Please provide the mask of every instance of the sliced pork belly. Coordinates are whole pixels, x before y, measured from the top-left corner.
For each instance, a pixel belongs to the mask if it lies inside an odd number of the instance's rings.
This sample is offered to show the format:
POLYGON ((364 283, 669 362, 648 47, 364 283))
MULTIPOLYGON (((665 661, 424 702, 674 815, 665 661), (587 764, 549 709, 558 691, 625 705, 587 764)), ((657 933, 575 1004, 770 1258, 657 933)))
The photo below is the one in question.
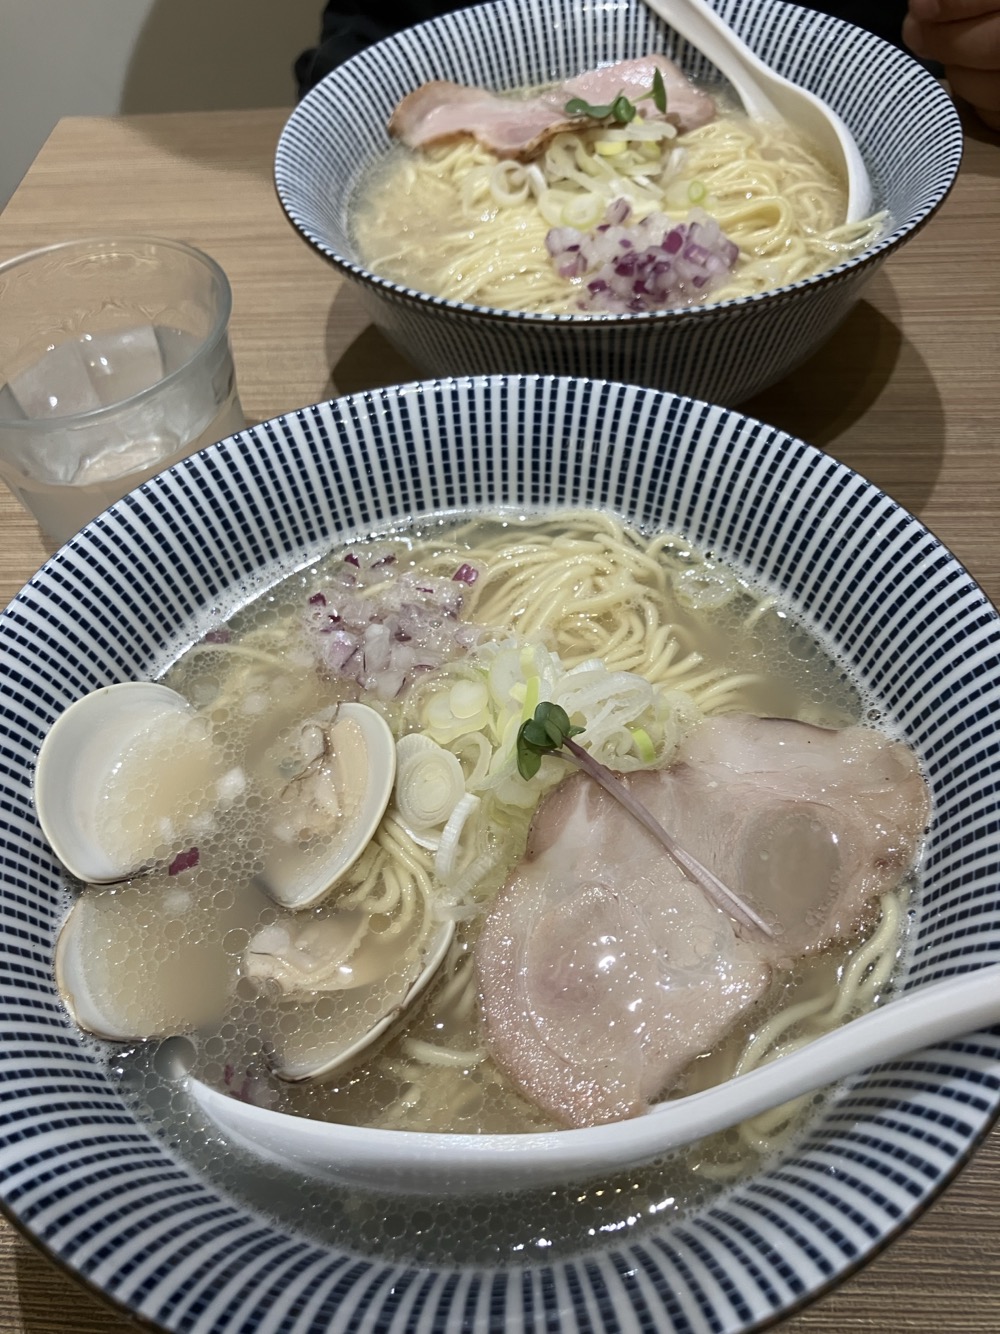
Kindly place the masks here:
MULTIPOLYGON (((566 115, 565 104, 576 96, 594 104, 609 104, 623 91, 633 102, 650 90, 655 68, 661 71, 667 94, 666 119, 682 130, 693 129, 714 119, 714 99, 693 86, 676 64, 657 54, 637 60, 627 61, 584 73, 553 89, 529 98, 511 97, 446 81, 433 81, 419 87, 400 101, 389 120, 389 132, 410 147, 420 148, 468 134, 501 157, 532 158, 556 132, 580 124, 580 118, 566 115)), ((661 115, 650 100, 639 103, 641 114, 650 118, 661 115)))
POLYGON ((691 1058, 713 1047, 764 992, 773 964, 783 964, 857 931, 875 913, 881 892, 894 886, 915 862, 928 814, 927 792, 915 758, 907 748, 861 726, 835 732, 789 721, 738 715, 705 721, 691 733, 671 770, 631 774, 626 782, 668 830, 770 923, 773 938, 737 926, 680 873, 655 840, 583 774, 568 779, 538 807, 524 861, 504 886, 485 922, 475 953, 486 1038, 495 1059, 533 1101, 570 1125, 586 1125, 636 1114, 673 1085, 691 1058))
POLYGON ((693 1057, 711 1048, 767 986, 771 972, 750 943, 740 941, 729 918, 711 904, 607 793, 582 774, 569 778, 538 809, 526 858, 501 892, 483 927, 476 954, 486 1035, 492 1054, 531 1100, 567 1124, 581 1126, 635 1116, 675 1080, 693 1057))
POLYGON ((928 793, 916 759, 908 747, 860 725, 834 731, 788 720, 732 715, 707 720, 690 733, 670 771, 634 775, 634 792, 691 854, 703 861, 773 927, 774 939, 759 944, 764 958, 784 963, 856 934, 876 913, 881 894, 897 885, 916 860, 929 812, 928 793))

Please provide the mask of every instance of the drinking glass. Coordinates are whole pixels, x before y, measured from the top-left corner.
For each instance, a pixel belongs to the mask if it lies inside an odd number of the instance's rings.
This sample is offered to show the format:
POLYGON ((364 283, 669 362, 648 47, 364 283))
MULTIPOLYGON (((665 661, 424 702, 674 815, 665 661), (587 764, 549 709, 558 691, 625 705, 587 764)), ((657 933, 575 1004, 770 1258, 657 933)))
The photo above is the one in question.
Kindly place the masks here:
POLYGON ((182 242, 153 236, 75 240, 37 250, 0 264, 0 477, 34 516, 48 539, 60 544, 112 502, 171 463, 244 427, 228 333, 232 299, 227 275, 211 257, 182 242))

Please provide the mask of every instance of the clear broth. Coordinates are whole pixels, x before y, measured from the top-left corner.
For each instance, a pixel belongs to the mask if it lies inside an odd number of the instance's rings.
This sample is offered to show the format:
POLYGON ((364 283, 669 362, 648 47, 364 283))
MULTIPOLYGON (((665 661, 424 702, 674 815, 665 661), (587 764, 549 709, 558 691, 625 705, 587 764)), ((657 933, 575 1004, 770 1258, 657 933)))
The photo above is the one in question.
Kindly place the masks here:
MULTIPOLYGON (((238 961, 252 932, 277 914, 253 886, 265 851, 259 832, 260 804, 252 794, 220 819, 216 833, 202 844, 200 864, 185 874, 185 890, 200 902, 213 904, 220 919, 217 944, 228 957, 234 984, 222 1020, 185 1037, 103 1049, 105 1061, 139 1117, 217 1184, 287 1225, 348 1247, 414 1262, 517 1263, 585 1250, 687 1212, 760 1163, 767 1148, 749 1151, 730 1134, 605 1182, 487 1200, 388 1199, 368 1192, 306 1181, 225 1144, 214 1127, 203 1125, 184 1094, 180 1073, 189 1069, 206 1082, 283 1111, 315 1118, 436 1130, 499 1132, 540 1130, 553 1124, 491 1067, 449 1073, 436 1087, 431 1074, 419 1091, 420 1114, 409 1115, 408 1061, 401 1045, 414 1036, 462 1049, 476 1040, 476 1014, 451 1020, 435 1012, 433 986, 407 1025, 395 1029, 366 1060, 327 1082, 304 1085, 284 1083, 268 1073, 268 1036, 274 1005, 239 973, 238 961)), ((772 594, 723 569, 731 591, 724 607, 694 612, 675 598, 673 612, 682 646, 698 649, 705 670, 752 674, 739 703, 752 712, 792 717, 825 726, 881 721, 841 663, 772 594)), ((265 642, 273 629, 300 622, 302 609, 344 557, 343 547, 304 571, 291 575, 229 620, 223 654, 198 644, 168 672, 164 680, 202 709, 213 710, 235 757, 263 716, 273 728, 344 698, 344 688, 312 670, 295 641, 245 672, 244 695, 219 707, 232 689, 233 648, 265 642)), ((692 1087, 722 1078, 750 1033, 779 1008, 835 984, 852 952, 827 953, 776 979, 767 1004, 753 1011, 721 1051, 694 1064, 692 1087)), ((539 516, 483 520, 462 531, 462 549, 474 562, 479 537, 524 540, 539 516)), ((711 585, 720 567, 713 557, 679 540, 671 556, 681 582, 711 585)), ((452 547, 456 525, 431 521, 418 529, 379 535, 412 545, 452 547)), ((808 1100, 771 1138, 774 1151, 801 1133, 819 1099, 808 1100)), ((140 976, 149 933, 134 950, 135 976, 140 976)))

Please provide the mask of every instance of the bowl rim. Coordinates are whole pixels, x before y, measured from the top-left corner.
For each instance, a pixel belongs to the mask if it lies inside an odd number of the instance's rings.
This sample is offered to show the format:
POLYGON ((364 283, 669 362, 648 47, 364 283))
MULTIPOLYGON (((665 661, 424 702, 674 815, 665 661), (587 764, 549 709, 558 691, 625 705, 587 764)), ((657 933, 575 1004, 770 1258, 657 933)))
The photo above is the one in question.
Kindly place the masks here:
MULTIPOLYGON (((97 555, 105 566, 115 561, 114 533, 130 531, 127 527, 148 518, 163 526, 157 536, 160 543, 176 544, 182 540, 174 523, 167 527, 171 505, 180 498, 193 509, 197 500, 212 500, 212 485, 229 469, 235 474, 245 467, 252 475, 245 478, 260 488, 262 480, 253 461, 241 463, 256 445, 269 463, 280 457, 282 469, 288 466, 282 448, 294 445, 297 452, 310 438, 303 428, 310 421, 317 431, 317 441, 336 436, 336 428, 357 427, 358 418, 378 423, 377 411, 406 395, 429 395, 454 404, 455 395, 468 401, 477 390, 497 384, 533 387, 538 390, 573 385, 588 393, 608 390, 633 402, 673 401, 696 413, 707 435, 707 421, 712 419, 748 429, 757 444, 777 441, 802 451, 811 463, 821 462, 834 476, 851 479, 864 496, 883 500, 887 511, 920 531, 954 571, 965 575, 961 586, 985 602, 985 596, 958 561, 919 521, 873 483, 809 445, 742 413, 669 392, 577 377, 499 375, 432 378, 368 391, 290 412, 230 437, 160 475, 114 505, 55 555, 16 597, 17 602, 35 591, 50 597, 67 586, 66 581, 84 577, 88 561, 97 555)), ((857 1270, 902 1231, 934 1200, 976 1149, 996 1119, 1000 1104, 1000 1089, 995 1078, 991 1087, 984 1078, 983 1092, 990 1102, 990 1110, 975 1134, 965 1134, 960 1149, 945 1165, 938 1164, 932 1183, 922 1197, 882 1233, 877 1244, 867 1246, 849 1263, 839 1263, 826 1282, 806 1283, 800 1295, 781 1302, 780 1308, 738 1328, 742 1334, 768 1327, 807 1304, 857 1270)), ((31 1241, 77 1278, 88 1279, 71 1260, 32 1231, 31 1241)), ((149 1319, 99 1284, 90 1285, 144 1323, 149 1319)), ((21 1159, 8 1157, 0 1172, 5 1180, 0 1205, 7 1214, 7 1176, 11 1162, 17 1169, 21 1159)), ((378 1254, 371 1259, 386 1272, 400 1273, 401 1266, 378 1254)), ((1000 619, 995 608, 988 608, 988 621, 995 640, 1000 619)), ((990 1059, 992 1072, 997 1070, 998 1053, 984 1046, 982 1060, 990 1059)), ((622 1324, 625 1329, 640 1328, 632 1308, 622 1324)), ((149 1320, 151 1329, 173 1329, 181 1326, 149 1320)), ((254 1211, 241 1201, 232 1207, 245 1217, 254 1211)), ((4 633, 13 625, 5 612, 0 620, 4 633)), ((235 1334, 233 1326, 212 1323, 212 1328, 235 1334)), ((563 1266, 558 1258, 548 1265, 549 1272, 563 1266)), ((147 1128, 130 1118, 129 1124, 148 1134, 147 1128)), ((15 1141, 23 1138, 12 1124, 10 1128, 15 1141)), ((158 559, 155 542, 148 558, 158 559)), ((225 534, 224 521, 220 520, 219 537, 225 534)), ((217 1196, 221 1193, 213 1182, 209 1188, 217 1196)), ((196 1171, 184 1162, 189 1178, 196 1171)), ((279 1228, 270 1235, 289 1236, 279 1228)), ((5 634, 0 640, 0 649, 6 649, 5 634)), ((933 1077, 944 1078, 948 1067, 933 1077)), ((295 1334, 306 1334, 296 1323, 295 1334)), ((623 1249, 639 1243, 622 1242, 623 1249)), ((577 1314, 574 1303, 569 1314, 577 1314)), ((711 440, 713 453, 718 442, 711 440)))
MULTIPOLYGON (((818 21, 824 25, 860 31, 890 57, 908 59, 936 113, 941 133, 940 171, 946 175, 946 184, 913 217, 834 266, 777 287, 702 305, 637 312, 534 312, 485 305, 438 296, 382 276, 340 253, 300 218, 295 196, 294 144, 304 126, 312 122, 314 108, 323 106, 324 90, 337 81, 340 71, 364 62, 380 47, 400 46, 422 33, 439 31, 454 14, 438 15, 370 46, 328 74, 299 101, 279 134, 272 170, 275 189, 284 212, 299 234, 345 275, 382 298, 440 316, 448 312, 492 323, 583 331, 605 329, 610 325, 644 326, 730 318, 733 311, 765 303, 774 307, 797 299, 799 292, 833 286, 861 267, 883 261, 925 226, 947 199, 956 182, 964 150, 964 133, 956 106, 942 85, 914 58, 878 36, 837 17, 792 4, 787 0, 767 0, 768 9, 797 13, 801 22, 818 21)), ((511 0, 493 0, 458 13, 510 9, 511 0)), ((635 0, 613 0, 614 4, 629 8, 635 0)), ((353 178, 350 189, 356 189, 359 177, 353 178)))

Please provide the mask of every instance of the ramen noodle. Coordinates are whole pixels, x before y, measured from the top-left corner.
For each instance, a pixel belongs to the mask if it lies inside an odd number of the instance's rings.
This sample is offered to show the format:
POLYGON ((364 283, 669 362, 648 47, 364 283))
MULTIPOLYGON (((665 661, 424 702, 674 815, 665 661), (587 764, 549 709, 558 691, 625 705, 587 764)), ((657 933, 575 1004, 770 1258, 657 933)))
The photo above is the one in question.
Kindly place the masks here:
POLYGON ((625 125, 587 122, 554 134, 529 162, 506 157, 466 134, 416 148, 396 146, 362 183, 353 203, 352 229, 362 263, 380 276, 435 296, 478 305, 542 313, 568 314, 645 311, 748 296, 803 279, 859 253, 879 234, 885 215, 846 224, 846 188, 807 139, 791 125, 750 120, 742 112, 724 107, 709 123, 680 131, 668 120, 639 115, 625 125))
MULTIPOLYGON (((192 648, 165 678, 211 726, 222 771, 242 774, 238 797, 199 825, 182 857, 168 839, 159 866, 116 890, 85 889, 115 905, 119 938, 111 963, 115 987, 154 992, 158 970, 216 961, 224 985, 217 1013, 191 1030, 194 1074, 238 1097, 297 1114, 403 1130, 514 1132, 552 1128, 560 1122, 532 1101, 493 1058, 481 1024, 474 947, 498 892, 522 859, 534 812, 567 771, 554 756, 529 783, 517 771, 514 742, 520 723, 540 699, 557 699, 584 728, 588 749, 621 774, 666 767, 699 720, 740 714, 779 715, 829 730, 863 721, 864 702, 838 664, 771 596, 676 535, 642 536, 605 514, 573 513, 425 524, 340 548, 310 570, 292 576, 192 648), (266 870, 275 842, 288 838, 288 808, 276 819, 263 772, 295 776, 302 723, 347 700, 367 702, 387 720, 400 748, 395 797, 360 859, 324 900, 293 913, 266 894, 266 870), (307 1066, 354 1004, 361 1034, 405 991, 406 976, 442 923, 455 932, 428 986, 395 1026, 325 1078, 281 1077, 281 1063, 292 1047, 307 1066), (317 968, 313 945, 336 917, 382 951, 397 951, 378 986, 348 981, 349 953, 317 968), (415 738, 458 777, 458 790, 440 812, 408 800, 406 742, 415 738)), ((909 883, 904 870, 874 898, 860 934, 774 971, 765 993, 712 1050, 692 1062, 673 1092, 720 1081, 795 1047, 877 1003, 890 986, 900 951, 909 883)), ((755 1119, 703 1160, 705 1172, 723 1175, 772 1150, 795 1123, 793 1107, 755 1119)), ((141 805, 147 794, 137 777, 131 799, 141 805)))

